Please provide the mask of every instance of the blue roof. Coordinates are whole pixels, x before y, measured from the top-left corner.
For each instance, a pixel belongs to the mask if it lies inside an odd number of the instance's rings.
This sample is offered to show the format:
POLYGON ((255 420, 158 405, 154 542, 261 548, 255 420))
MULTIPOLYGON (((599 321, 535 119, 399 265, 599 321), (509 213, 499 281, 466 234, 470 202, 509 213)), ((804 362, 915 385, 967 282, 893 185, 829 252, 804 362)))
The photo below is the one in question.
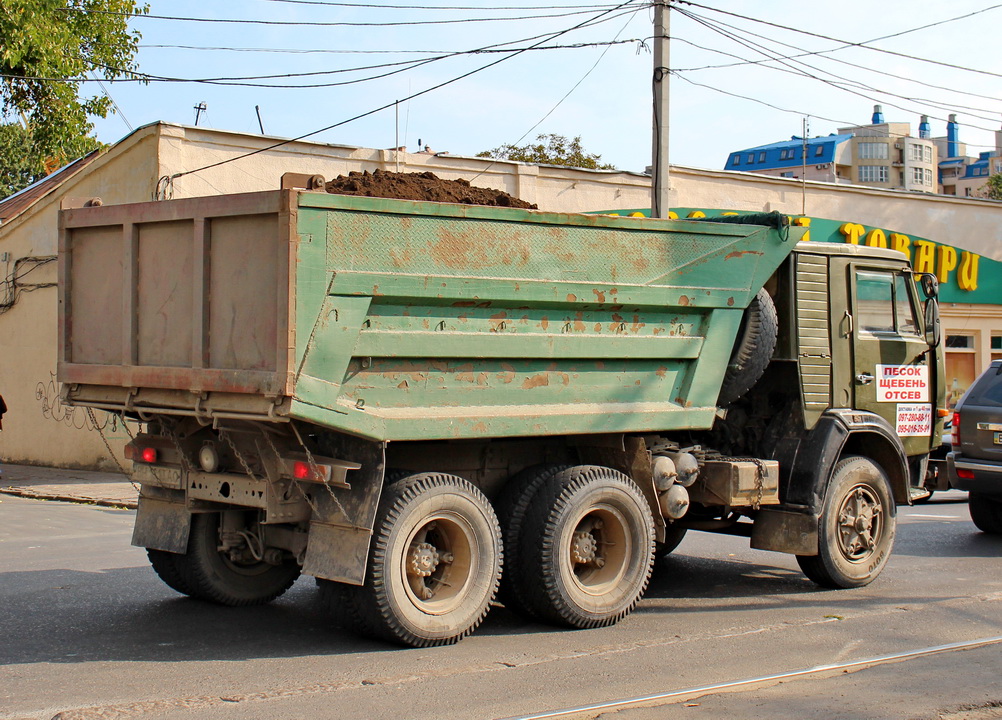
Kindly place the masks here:
POLYGON ((944 160, 939 162, 939 166, 943 166, 962 165, 967 160, 964 158, 959 158, 955 159, 944 160))
MULTIPOLYGON (((803 148, 805 139, 795 136, 787 141, 782 141, 731 152, 725 165, 725 170, 759 170, 802 166, 804 162, 803 148)), ((849 134, 833 134, 823 137, 807 138, 807 164, 820 164, 834 162, 837 146, 853 137, 849 134)))

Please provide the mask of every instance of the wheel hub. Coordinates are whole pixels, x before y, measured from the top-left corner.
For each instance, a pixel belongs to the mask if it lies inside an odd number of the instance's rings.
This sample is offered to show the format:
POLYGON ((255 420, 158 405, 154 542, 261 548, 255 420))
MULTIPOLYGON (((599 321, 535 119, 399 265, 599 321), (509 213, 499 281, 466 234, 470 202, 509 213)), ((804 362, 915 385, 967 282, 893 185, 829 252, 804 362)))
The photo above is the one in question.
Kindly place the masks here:
POLYGON ((591 533, 578 531, 574 533, 571 546, 572 558, 575 563, 593 563, 597 558, 597 542, 595 538, 591 533))
POLYGON ((436 548, 432 544, 425 542, 423 543, 415 543, 410 548, 408 560, 408 570, 409 574, 421 577, 429 577, 435 572, 441 559, 440 555, 436 548))
POLYGON ((877 498, 865 488, 861 486, 855 488, 846 496, 839 513, 839 540, 843 554, 850 560, 858 562, 867 558, 875 548, 878 536, 882 530, 882 515, 883 509, 877 498))

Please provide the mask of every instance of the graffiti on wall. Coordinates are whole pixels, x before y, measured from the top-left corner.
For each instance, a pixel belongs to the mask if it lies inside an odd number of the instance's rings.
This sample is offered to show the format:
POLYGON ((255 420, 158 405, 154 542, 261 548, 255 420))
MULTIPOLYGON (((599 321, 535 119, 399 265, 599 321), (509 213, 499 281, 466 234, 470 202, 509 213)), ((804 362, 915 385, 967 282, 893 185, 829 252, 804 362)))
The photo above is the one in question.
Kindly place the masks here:
POLYGON ((120 416, 102 411, 91 411, 87 408, 66 405, 61 401, 55 374, 50 371, 48 380, 37 382, 35 393, 36 400, 40 405, 41 412, 44 418, 78 430, 96 431, 109 438, 125 437, 131 433, 124 419, 120 416))

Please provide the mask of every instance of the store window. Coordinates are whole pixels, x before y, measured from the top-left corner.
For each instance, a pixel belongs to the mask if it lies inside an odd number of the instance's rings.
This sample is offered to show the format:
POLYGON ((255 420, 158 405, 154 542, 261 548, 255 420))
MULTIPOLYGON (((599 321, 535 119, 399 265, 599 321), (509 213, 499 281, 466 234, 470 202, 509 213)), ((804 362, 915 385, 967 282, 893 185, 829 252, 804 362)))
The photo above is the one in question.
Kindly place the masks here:
POLYGON ((967 334, 946 335, 946 365, 947 401, 949 407, 954 407, 968 387, 973 383, 977 376, 977 364, 976 360, 974 336, 967 334))
POLYGON ((991 359, 993 360, 1002 359, 1002 335, 996 335, 991 337, 991 359))

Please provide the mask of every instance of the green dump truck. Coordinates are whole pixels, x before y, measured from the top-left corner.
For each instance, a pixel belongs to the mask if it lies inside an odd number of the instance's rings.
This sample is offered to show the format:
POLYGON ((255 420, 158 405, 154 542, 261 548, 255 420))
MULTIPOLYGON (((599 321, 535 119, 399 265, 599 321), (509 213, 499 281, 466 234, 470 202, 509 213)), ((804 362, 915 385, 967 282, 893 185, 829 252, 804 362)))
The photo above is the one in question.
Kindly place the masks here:
POLYGON ((795 554, 809 579, 832 589, 866 585, 880 573, 892 549, 896 513, 940 438, 944 387, 934 277, 923 277, 924 300, 903 255, 885 249, 805 242, 779 215, 719 223, 585 215, 341 196, 283 186, 278 191, 112 206, 93 200, 61 211, 59 377, 64 403, 125 414, 145 429, 125 448, 141 491, 133 539, 168 586, 191 597, 231 606, 265 603, 280 595, 303 573, 314 576, 330 611, 353 630, 409 646, 453 643, 478 627, 495 598, 535 619, 578 628, 610 625, 627 615, 645 592, 656 554, 671 551, 689 529, 745 535, 755 547, 795 554))

